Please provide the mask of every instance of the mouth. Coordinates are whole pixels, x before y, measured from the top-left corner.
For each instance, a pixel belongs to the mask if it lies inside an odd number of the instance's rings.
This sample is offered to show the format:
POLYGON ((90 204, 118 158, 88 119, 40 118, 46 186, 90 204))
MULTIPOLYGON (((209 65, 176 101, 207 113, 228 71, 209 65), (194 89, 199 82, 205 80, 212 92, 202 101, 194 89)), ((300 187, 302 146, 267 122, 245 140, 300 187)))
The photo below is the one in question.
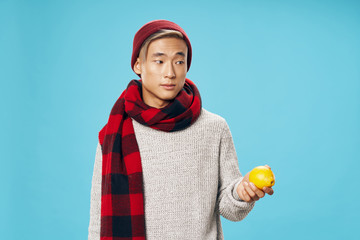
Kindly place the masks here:
POLYGON ((171 90, 175 88, 175 84, 161 84, 161 87, 165 88, 167 90, 171 90))

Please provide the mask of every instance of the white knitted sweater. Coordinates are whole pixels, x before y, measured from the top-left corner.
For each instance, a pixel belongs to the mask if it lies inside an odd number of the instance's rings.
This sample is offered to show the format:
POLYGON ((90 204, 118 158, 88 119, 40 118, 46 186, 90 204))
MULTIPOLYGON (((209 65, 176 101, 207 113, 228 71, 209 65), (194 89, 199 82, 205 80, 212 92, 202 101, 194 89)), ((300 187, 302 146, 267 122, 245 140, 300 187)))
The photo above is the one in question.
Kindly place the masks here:
MULTIPOLYGON (((239 221, 245 218, 254 206, 254 202, 249 204, 241 200, 235 190, 242 178, 240 171, 231 133, 225 119, 208 111, 203 108, 197 121, 184 130, 173 132, 165 132, 152 129, 133 120, 133 124, 142 162, 144 189, 146 240, 185 239, 218 240, 223 239, 220 215, 232 221, 239 221)), ((101 184, 102 155, 99 143, 96 152, 91 192, 89 233, 88 240, 100 240, 101 184)))

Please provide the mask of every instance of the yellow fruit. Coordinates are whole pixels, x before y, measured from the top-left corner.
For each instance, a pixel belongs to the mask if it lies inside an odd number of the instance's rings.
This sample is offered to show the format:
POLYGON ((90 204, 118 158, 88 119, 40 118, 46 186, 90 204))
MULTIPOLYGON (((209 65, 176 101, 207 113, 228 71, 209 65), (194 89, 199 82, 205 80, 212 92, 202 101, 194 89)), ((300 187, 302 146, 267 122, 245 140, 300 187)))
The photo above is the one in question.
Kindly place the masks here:
POLYGON ((255 184, 255 186, 261 189, 264 187, 272 187, 275 183, 275 177, 273 173, 270 168, 263 166, 259 166, 257 167, 256 167, 250 172, 249 177, 249 181, 255 184))

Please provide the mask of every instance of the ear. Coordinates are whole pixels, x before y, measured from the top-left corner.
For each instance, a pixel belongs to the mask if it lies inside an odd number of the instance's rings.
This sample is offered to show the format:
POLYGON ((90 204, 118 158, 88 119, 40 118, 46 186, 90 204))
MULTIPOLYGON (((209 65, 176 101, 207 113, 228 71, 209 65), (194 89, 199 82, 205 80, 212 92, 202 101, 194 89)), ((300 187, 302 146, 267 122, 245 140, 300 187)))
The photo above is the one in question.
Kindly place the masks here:
POLYGON ((141 74, 141 61, 139 57, 138 57, 135 63, 134 64, 133 69, 136 74, 141 74))

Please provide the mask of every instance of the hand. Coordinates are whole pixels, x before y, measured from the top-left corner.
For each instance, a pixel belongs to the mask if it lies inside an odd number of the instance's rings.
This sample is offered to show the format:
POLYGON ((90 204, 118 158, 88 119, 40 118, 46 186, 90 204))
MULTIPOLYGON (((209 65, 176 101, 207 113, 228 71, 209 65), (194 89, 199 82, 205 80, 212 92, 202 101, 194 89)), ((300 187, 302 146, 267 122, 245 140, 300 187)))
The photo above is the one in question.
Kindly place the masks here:
MULTIPOLYGON (((253 183, 249 181, 249 174, 251 173, 247 173, 244 177, 240 184, 238 186, 237 190, 236 190, 240 198, 244 201, 250 203, 259 200, 259 199, 264 197, 266 193, 271 196, 274 192, 272 188, 270 187, 264 187, 262 190, 256 187, 253 183)), ((268 165, 264 165, 267 167, 271 169, 268 165)))

